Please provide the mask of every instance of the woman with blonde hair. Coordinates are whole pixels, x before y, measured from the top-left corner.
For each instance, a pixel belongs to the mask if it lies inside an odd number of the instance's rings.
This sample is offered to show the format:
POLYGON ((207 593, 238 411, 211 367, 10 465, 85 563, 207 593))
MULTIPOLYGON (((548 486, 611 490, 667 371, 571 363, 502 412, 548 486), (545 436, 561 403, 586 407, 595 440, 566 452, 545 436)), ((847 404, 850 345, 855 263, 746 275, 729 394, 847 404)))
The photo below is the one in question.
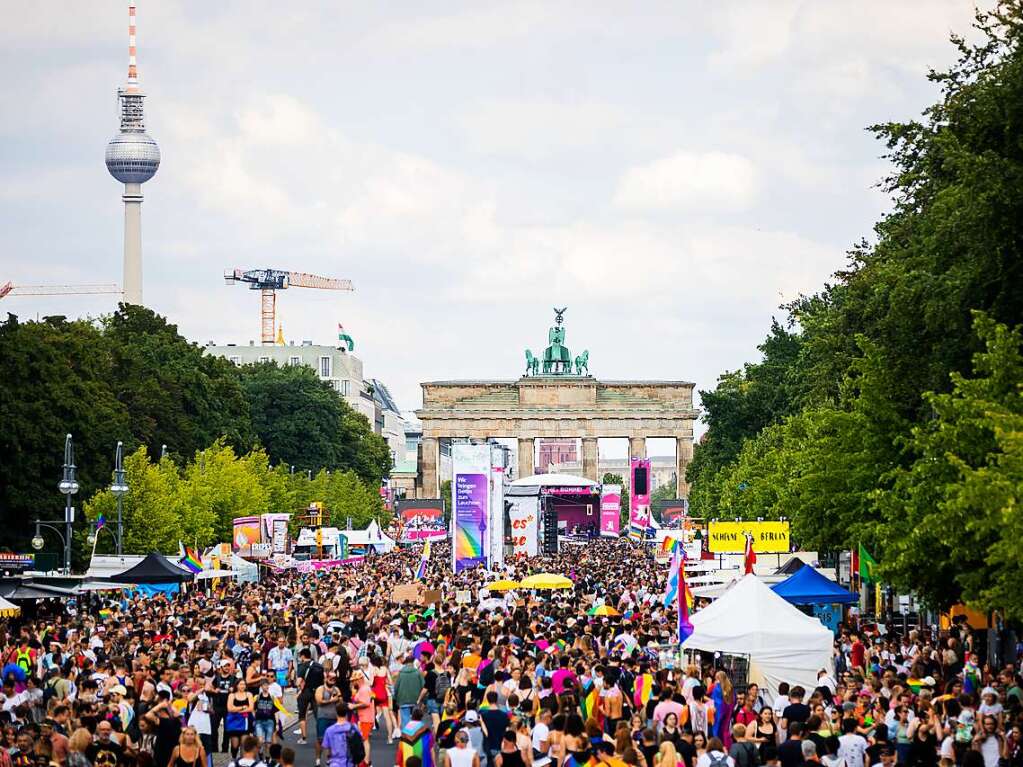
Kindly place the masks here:
POLYGON ((91 767, 91 763, 85 754, 86 750, 92 745, 93 739, 91 734, 87 729, 80 727, 73 732, 68 741, 67 767, 91 767))
POLYGON ((185 726, 181 731, 178 744, 173 750, 170 762, 168 767, 205 767, 207 762, 205 750, 200 741, 195 727, 185 726))
POLYGON ((730 679, 725 672, 719 670, 715 675, 711 695, 714 705, 715 714, 710 734, 722 740, 726 752, 730 749, 731 741, 731 727, 735 701, 734 689, 730 679))
POLYGON ((679 757, 674 745, 670 740, 662 742, 654 759, 654 764, 649 767, 679 767, 679 757))

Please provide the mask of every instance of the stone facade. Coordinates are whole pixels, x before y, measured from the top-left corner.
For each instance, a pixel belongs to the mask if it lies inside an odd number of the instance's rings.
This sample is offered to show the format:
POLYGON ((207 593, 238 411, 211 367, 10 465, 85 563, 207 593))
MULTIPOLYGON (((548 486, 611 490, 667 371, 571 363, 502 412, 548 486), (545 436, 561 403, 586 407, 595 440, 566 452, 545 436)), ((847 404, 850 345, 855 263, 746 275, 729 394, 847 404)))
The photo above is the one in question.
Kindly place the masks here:
POLYGON ((422 423, 423 435, 420 469, 423 497, 435 497, 438 492, 437 445, 441 438, 517 438, 520 478, 534 473, 534 440, 538 438, 582 438, 583 476, 599 481, 597 439, 625 437, 630 439, 630 456, 646 458, 646 437, 676 438, 679 469, 678 497, 688 497, 688 484, 684 481, 685 469, 692 457, 693 425, 698 413, 693 406, 693 383, 677 381, 599 381, 591 377, 536 376, 512 381, 443 381, 423 383, 423 407, 415 413, 422 423))

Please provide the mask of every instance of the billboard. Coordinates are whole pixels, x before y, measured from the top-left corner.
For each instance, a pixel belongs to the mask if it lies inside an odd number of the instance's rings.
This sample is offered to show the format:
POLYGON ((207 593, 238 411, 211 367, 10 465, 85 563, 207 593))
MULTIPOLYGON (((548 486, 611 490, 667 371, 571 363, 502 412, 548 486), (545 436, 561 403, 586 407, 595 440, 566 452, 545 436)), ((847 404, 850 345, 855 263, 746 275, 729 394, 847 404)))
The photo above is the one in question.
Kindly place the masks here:
POLYGON ((272 544, 271 553, 286 553, 288 549, 288 534, 287 530, 291 515, 287 513, 269 513, 260 516, 261 524, 261 542, 272 544))
POLYGON ((682 521, 688 512, 688 501, 684 499, 657 500, 652 503, 651 508, 655 518, 658 519, 662 527, 678 529, 682 527, 682 521))
POLYGON ((753 536, 753 548, 756 553, 786 553, 790 551, 790 523, 786 521, 741 521, 737 522, 711 521, 708 527, 708 551, 715 554, 722 553, 741 553, 745 551, 747 532, 753 536))
POLYGON ((630 527, 635 530, 644 531, 650 529, 650 460, 641 458, 630 458, 630 527))
POLYGON ((453 569, 456 573, 477 565, 487 566, 486 536, 490 509, 490 498, 491 450, 488 444, 478 445, 457 443, 452 445, 452 547, 453 569))
POLYGON ((397 501, 396 507, 400 531, 399 542, 406 543, 429 539, 445 538, 447 534, 447 530, 444 519, 444 503, 442 499, 405 499, 397 501))
POLYGON ((242 556, 247 556, 251 554, 251 545, 261 543, 261 525, 259 516, 236 517, 233 521, 232 550, 242 556))
POLYGON ((623 488, 619 485, 607 484, 602 486, 600 506, 600 535, 607 537, 618 537, 620 533, 621 492, 623 488))
POLYGON ((514 499, 509 511, 513 556, 536 556, 538 552, 539 527, 538 523, 539 513, 539 499, 535 497, 522 497, 514 499))

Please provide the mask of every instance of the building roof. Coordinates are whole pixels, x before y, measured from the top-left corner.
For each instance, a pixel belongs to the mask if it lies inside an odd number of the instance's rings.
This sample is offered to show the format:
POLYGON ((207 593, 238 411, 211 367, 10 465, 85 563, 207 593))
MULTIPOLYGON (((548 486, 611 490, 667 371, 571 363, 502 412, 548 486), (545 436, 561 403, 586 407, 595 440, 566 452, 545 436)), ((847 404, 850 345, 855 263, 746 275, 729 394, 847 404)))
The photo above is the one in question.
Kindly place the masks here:
POLYGON ((517 479, 509 484, 514 487, 569 487, 592 486, 599 486, 600 483, 583 477, 564 474, 537 474, 517 479))
POLYGON ((374 395, 374 399, 380 404, 383 409, 391 411, 401 416, 400 410, 386 386, 379 380, 374 378, 369 380, 373 387, 374 395))

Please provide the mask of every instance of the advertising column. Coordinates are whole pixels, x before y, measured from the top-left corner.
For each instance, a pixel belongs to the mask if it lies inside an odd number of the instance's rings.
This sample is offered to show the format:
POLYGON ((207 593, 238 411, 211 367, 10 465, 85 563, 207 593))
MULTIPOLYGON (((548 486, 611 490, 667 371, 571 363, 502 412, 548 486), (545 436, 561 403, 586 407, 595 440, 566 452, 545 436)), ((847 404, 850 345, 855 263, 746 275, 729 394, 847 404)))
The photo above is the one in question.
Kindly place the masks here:
POLYGON ((618 537, 620 533, 621 485, 606 484, 602 486, 600 509, 600 535, 606 537, 618 537))
POLYGON ((491 499, 489 531, 490 555, 489 554, 490 569, 504 563, 504 542, 505 536, 504 511, 505 449, 499 445, 491 445, 491 499))
POLYGON ((452 535, 453 569, 455 573, 478 565, 487 566, 486 536, 490 511, 490 490, 491 454, 489 445, 456 444, 452 444, 452 535))

